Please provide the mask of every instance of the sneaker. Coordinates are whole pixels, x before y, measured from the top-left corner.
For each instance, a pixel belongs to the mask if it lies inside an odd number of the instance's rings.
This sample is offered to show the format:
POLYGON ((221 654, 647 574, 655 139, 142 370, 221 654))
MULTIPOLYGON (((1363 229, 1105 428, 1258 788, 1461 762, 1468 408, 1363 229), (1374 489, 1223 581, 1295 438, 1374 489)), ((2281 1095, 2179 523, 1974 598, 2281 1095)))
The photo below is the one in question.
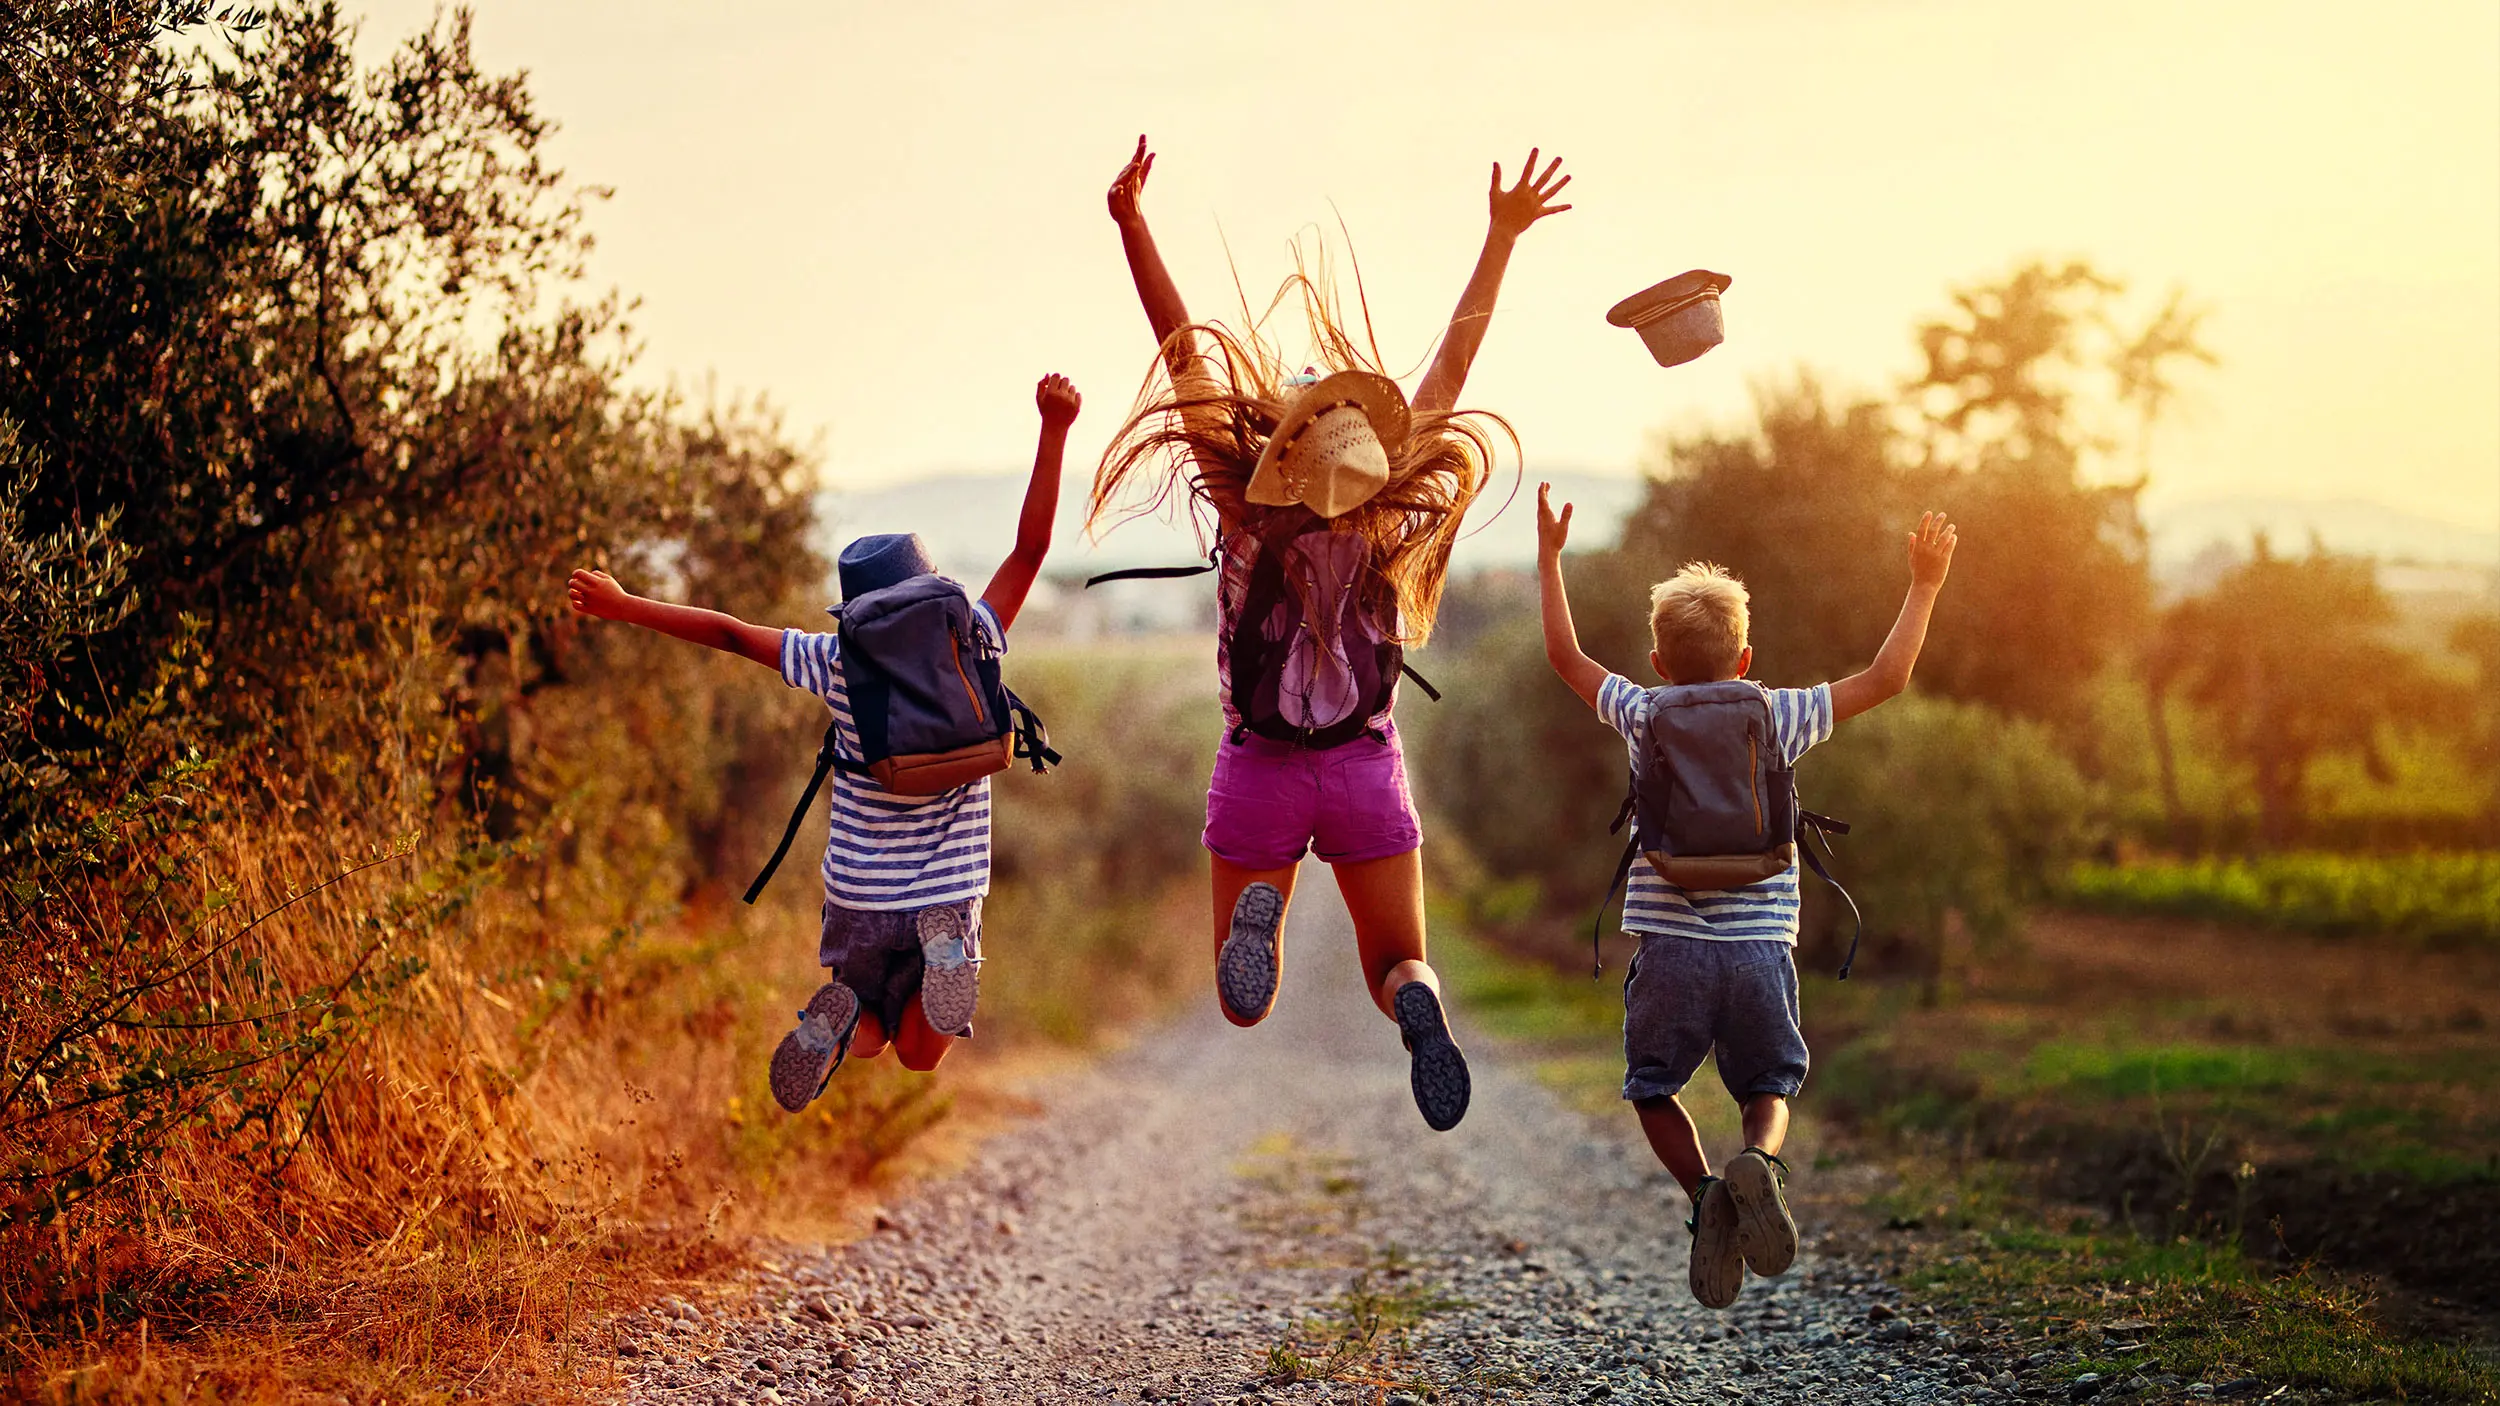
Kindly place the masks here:
POLYGON ((932 1029, 941 1034, 959 1036, 968 1032, 977 1006, 980 959, 976 954, 978 942, 962 905, 947 905, 920 910, 917 920, 924 961, 921 991, 923 1013, 932 1029))
POLYGON ((1216 972, 1219 997, 1228 1013, 1240 1022, 1255 1023, 1271 1012, 1278 987, 1281 958, 1281 923, 1285 907, 1284 897, 1276 887, 1263 881, 1247 885, 1237 900, 1232 915, 1230 933, 1218 954, 1216 972))
POLYGON ((775 1100, 788 1112, 797 1113, 820 1094, 843 1059, 861 1014, 860 1002, 850 989, 837 982, 824 985, 798 1014, 797 1028, 782 1040, 771 1058, 769 1081, 775 1100))
POLYGON ((1471 1080, 1466 1060, 1451 1036, 1440 1001, 1430 985, 1411 980, 1396 991, 1392 1005, 1405 1044, 1411 1055, 1411 1088, 1417 1105, 1428 1125, 1436 1131, 1448 1131, 1462 1121, 1471 1097, 1471 1080))
POLYGON ((1693 1199, 1694 1212, 1686 1227, 1694 1234, 1690 1258, 1690 1285, 1696 1300, 1709 1309, 1725 1309, 1737 1299, 1742 1286, 1745 1264, 1740 1244, 1739 1215, 1726 1183, 1719 1177, 1706 1175, 1693 1199))
POLYGON ((1771 1276, 1784 1272, 1795 1260, 1799 1245, 1796 1225, 1783 1195, 1787 1165, 1774 1155, 1749 1146, 1726 1166, 1724 1184, 1734 1203, 1744 1262, 1758 1275, 1771 1276))

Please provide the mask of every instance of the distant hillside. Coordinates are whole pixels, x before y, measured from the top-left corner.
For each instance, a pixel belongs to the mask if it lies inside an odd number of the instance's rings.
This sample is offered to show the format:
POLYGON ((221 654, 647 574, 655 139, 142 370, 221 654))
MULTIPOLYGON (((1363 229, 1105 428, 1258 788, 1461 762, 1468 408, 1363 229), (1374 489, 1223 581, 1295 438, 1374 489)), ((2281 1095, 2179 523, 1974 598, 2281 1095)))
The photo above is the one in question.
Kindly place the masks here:
MULTIPOLYGON (((959 576, 978 576, 995 567, 1012 545, 1025 479, 1021 473, 952 475, 868 489, 827 491, 820 499, 829 550, 866 533, 917 531, 943 570, 959 576)), ((1149 518, 1123 524, 1097 547, 1083 540, 1083 482, 1073 480, 1064 491, 1050 569, 1053 574, 1090 573, 1132 566, 1187 563, 1199 555, 1191 529, 1149 518)), ((1470 536, 1457 548, 1459 570, 1532 566, 1535 554, 1534 481, 1523 484, 1512 502, 1512 479, 1497 479, 1469 518, 1470 536)), ((1595 547, 1611 543, 1642 489, 1640 481, 1629 476, 1559 471, 1548 474, 1558 498, 1575 501, 1574 544, 1595 547)))
MULTIPOLYGON (((2264 532, 2279 551, 2303 553, 2314 536, 2334 550, 2429 566, 2500 567, 2500 527, 2476 530, 2357 499, 2314 501, 2233 496, 2162 506, 2147 513, 2156 573, 2167 582, 2189 589, 2220 562, 2245 555, 2254 534, 2264 532)), ((955 475, 822 495, 828 550, 864 532, 918 531, 943 569, 976 578, 993 568, 1011 546, 1025 478, 1021 473, 955 475)), ((1147 518, 1122 525, 1098 547, 1083 541, 1083 482, 1072 479, 1064 496, 1050 571, 1063 575, 1191 561, 1198 551, 1190 528, 1147 518)), ((1476 508, 1456 558, 1459 572, 1528 567, 1534 562, 1534 477, 1516 484, 1507 476, 1496 481, 1476 508)), ((1558 499, 1576 502, 1574 547, 1593 548, 1611 544, 1645 487, 1637 476, 1558 469, 1547 473, 1558 499)))
POLYGON ((2218 544, 2235 556, 2245 556, 2255 533, 2263 532, 2278 553, 2306 553, 2313 537, 2335 551, 2427 565, 2500 566, 2500 524, 2478 529, 2416 515, 2358 498, 2311 501, 2241 496, 2174 504, 2146 513, 2157 570, 2166 574, 2184 567, 2218 544))

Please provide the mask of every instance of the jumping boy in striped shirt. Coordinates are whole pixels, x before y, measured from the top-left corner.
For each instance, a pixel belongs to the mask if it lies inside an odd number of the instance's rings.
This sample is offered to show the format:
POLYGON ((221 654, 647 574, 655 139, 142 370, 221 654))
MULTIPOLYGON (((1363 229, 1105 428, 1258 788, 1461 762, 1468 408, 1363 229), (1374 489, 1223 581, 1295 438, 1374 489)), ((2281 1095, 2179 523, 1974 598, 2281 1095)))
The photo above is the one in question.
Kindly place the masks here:
MULTIPOLYGON (((814 1098, 846 1055, 870 1059, 890 1047, 908 1070, 934 1070, 956 1038, 969 1035, 978 991, 982 899, 989 887, 991 791, 988 777, 929 797, 888 792, 869 777, 838 769, 831 774, 831 824, 822 870, 825 896, 818 957, 829 976, 773 1056, 771 1081, 776 1100, 794 1113, 814 1098)), ((788 685, 819 695, 832 711, 843 756, 863 755, 841 670, 838 634, 756 626, 725 614, 631 595, 603 571, 576 570, 567 585, 576 612, 638 625, 774 667, 788 685)), ((1053 374, 1036 386, 1041 433, 1013 548, 973 608, 985 649, 999 654, 1050 546, 1066 438, 1082 400, 1066 378, 1053 374)), ((844 597, 850 600, 935 569, 916 534, 888 534, 858 538, 841 551, 836 564, 844 597)))
MULTIPOLYGON (((1691 1287, 1704 1306, 1723 1309, 1738 1296, 1746 1267, 1766 1276, 1784 1271, 1797 1254, 1797 1232, 1784 1198, 1785 1165, 1778 1158, 1788 1123, 1787 1101, 1799 1092, 1808 1068, 1792 951, 1798 931, 1799 875, 1793 860, 1784 873, 1739 888, 1689 891, 1666 882, 1645 864, 1632 865, 1621 923, 1640 944, 1625 986, 1626 1100, 1633 1103, 1652 1150, 1685 1190, 1693 1205, 1691 1287), (1746 1147, 1717 1177, 1678 1095, 1714 1048, 1720 1080, 1740 1106, 1746 1147)), ((1956 532, 1940 513, 1928 513, 1908 539, 1911 584, 1904 605, 1872 665, 1851 677, 1805 689, 1765 689, 1777 748, 1785 766, 1831 734, 1836 724, 1894 697, 1907 686, 1955 547, 1956 532)), ((1746 588, 1714 565, 1694 562, 1651 590, 1652 668, 1671 685, 1742 679, 1752 665, 1746 588)), ((1540 591, 1547 658, 1554 669, 1606 722, 1634 744, 1655 694, 1593 661, 1579 649, 1560 566, 1572 506, 1554 513, 1544 484, 1538 494, 1540 591)))

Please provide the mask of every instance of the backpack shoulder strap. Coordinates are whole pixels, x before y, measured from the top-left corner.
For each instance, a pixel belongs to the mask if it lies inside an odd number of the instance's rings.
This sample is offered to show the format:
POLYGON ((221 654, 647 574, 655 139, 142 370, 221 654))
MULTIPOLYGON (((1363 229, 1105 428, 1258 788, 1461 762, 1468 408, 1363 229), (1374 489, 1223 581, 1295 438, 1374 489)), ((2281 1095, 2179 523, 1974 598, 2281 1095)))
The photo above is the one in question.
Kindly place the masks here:
POLYGON ((1798 813, 1797 842, 1803 860, 1821 880, 1832 888, 1848 906, 1853 920, 1853 935, 1848 951, 1838 973, 1838 979, 1844 981, 1849 978, 1863 933, 1863 917, 1853 898, 1831 873, 1822 856, 1818 855, 1813 841, 1819 838, 1827 851, 1833 834, 1845 835, 1851 830, 1849 824, 1801 808, 1798 813))
MULTIPOLYGON (((1638 855, 1638 838, 1637 831, 1627 840, 1607 890, 1603 895, 1592 926, 1592 981, 1602 975, 1602 934, 1604 918, 1618 891, 1624 889, 1632 866, 1638 855)), ((1609 830, 1610 834, 1622 832, 1633 815, 1637 793, 1636 789, 1628 791, 1609 830)))
POLYGON ((1190 577, 1216 571, 1220 566, 1220 548, 1211 549, 1206 563, 1192 566, 1148 567, 1122 569, 1090 576, 1085 583, 1085 590, 1109 582, 1134 579, 1174 579, 1190 577))
POLYGON ((743 900, 748 906, 753 904, 788 852, 809 809, 829 773, 838 767, 865 772, 864 768, 838 755, 839 718, 828 723, 809 783, 793 811, 780 841, 769 860, 745 892, 743 900))

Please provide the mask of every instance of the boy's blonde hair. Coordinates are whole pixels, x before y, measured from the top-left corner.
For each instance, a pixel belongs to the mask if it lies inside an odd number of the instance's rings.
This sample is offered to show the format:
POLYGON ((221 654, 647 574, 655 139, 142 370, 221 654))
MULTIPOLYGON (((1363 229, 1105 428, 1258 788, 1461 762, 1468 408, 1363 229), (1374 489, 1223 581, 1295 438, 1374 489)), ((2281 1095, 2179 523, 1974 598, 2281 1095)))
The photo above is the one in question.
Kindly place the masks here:
POLYGON ((1740 580, 1713 562, 1691 562, 1683 566, 1674 577, 1653 586, 1651 593, 1651 629, 1655 646, 1669 682, 1692 683, 1733 678, 1748 641, 1749 593, 1740 580))

